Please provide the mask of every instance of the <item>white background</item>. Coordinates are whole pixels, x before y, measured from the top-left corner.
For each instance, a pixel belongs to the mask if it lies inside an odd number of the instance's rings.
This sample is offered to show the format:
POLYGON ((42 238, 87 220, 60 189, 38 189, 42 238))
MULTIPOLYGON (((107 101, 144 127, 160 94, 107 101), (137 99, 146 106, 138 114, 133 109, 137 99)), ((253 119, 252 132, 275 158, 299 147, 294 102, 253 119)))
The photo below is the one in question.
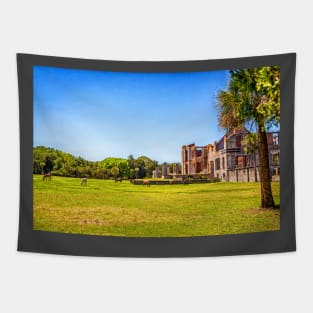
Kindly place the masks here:
POLYGON ((313 206, 311 202, 312 186, 312 164, 312 70, 313 46, 312 39, 313 19, 309 1, 241 1, 135 1, 26 1, 0 1, 0 79, 1 135, 0 174, 0 312, 91 312, 96 310, 107 312, 312 312, 312 268, 313 264, 312 239, 313 206), (296 107, 295 135, 297 252, 281 254, 193 259, 130 259, 77 257, 24 253, 16 253, 19 200, 19 158, 18 97, 15 52, 86 58, 121 60, 182 60, 236 57, 293 52, 297 52, 296 107))

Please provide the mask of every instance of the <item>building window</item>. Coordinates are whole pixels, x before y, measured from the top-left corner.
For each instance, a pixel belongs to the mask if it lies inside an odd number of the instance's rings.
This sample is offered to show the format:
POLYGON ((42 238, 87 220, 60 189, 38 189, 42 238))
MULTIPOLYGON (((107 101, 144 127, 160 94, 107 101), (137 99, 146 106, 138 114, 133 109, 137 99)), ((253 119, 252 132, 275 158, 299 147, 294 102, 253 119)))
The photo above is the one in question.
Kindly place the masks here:
POLYGON ((196 164, 196 173, 200 173, 202 169, 201 168, 201 164, 202 163, 198 162, 196 164))
POLYGON ((217 158, 215 161, 215 168, 216 170, 220 170, 220 158, 217 158))
POLYGON ((248 156, 246 156, 246 167, 250 167, 251 165, 251 158, 248 156))
POLYGON ((210 161, 210 172, 213 176, 214 174, 214 161, 210 161))
POLYGON ((225 169, 225 159, 226 158, 222 157, 222 168, 225 169))
POLYGON ((239 136, 236 136, 236 145, 239 149, 241 146, 242 136, 241 135, 237 135, 239 136))
POLYGON ((279 153, 276 153, 272 155, 272 164, 275 165, 279 165, 279 153))
POLYGON ((273 145, 279 145, 279 134, 277 133, 273 133, 273 145))
POLYGON ((236 159, 236 166, 237 168, 241 168, 245 167, 244 157, 242 156, 237 156, 236 159))

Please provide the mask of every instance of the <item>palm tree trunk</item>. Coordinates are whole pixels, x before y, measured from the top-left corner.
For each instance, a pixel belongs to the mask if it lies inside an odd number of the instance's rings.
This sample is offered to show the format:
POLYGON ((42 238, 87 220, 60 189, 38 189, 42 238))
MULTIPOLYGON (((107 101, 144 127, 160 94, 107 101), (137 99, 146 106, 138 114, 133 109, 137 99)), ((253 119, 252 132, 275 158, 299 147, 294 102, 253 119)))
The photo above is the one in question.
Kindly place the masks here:
POLYGON ((254 149, 254 155, 253 153, 254 159, 254 170, 255 182, 257 182, 258 181, 257 176, 256 161, 256 153, 254 149))
POLYGON ((272 194, 271 183, 269 163, 267 138, 266 133, 262 124, 259 124, 258 130, 259 138, 259 147, 260 169, 261 191, 261 207, 264 208, 272 208, 275 206, 272 194))

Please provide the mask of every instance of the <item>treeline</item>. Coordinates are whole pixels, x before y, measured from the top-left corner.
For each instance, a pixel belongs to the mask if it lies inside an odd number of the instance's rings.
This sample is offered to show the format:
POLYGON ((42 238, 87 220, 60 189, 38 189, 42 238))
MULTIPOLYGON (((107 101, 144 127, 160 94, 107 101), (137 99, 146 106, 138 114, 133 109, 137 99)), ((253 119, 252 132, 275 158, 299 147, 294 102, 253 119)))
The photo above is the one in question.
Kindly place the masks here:
MULTIPOLYGON (((76 157, 68 153, 52 148, 41 146, 33 147, 33 174, 41 174, 48 168, 48 163, 53 175, 59 176, 76 177, 86 177, 104 179, 109 179, 114 177, 133 178, 141 178, 152 177, 152 173, 157 167, 161 173, 162 165, 146 156, 142 156, 135 158, 131 154, 127 159, 110 157, 100 161, 88 161, 81 157, 76 157)), ((166 166, 173 169, 173 164, 167 162, 166 166)))

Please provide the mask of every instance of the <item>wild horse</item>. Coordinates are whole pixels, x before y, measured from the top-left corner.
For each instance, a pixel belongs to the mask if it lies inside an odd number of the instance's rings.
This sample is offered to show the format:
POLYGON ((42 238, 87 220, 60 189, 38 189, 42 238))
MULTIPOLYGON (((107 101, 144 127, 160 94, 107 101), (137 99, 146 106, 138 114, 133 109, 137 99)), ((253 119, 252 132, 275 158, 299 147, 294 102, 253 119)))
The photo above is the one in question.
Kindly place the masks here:
POLYGON ((143 180, 142 185, 145 185, 150 187, 151 185, 151 184, 150 180, 143 180))
POLYGON ((47 172, 49 173, 44 173, 43 176, 43 181, 46 180, 51 180, 52 175, 51 172, 47 172))

